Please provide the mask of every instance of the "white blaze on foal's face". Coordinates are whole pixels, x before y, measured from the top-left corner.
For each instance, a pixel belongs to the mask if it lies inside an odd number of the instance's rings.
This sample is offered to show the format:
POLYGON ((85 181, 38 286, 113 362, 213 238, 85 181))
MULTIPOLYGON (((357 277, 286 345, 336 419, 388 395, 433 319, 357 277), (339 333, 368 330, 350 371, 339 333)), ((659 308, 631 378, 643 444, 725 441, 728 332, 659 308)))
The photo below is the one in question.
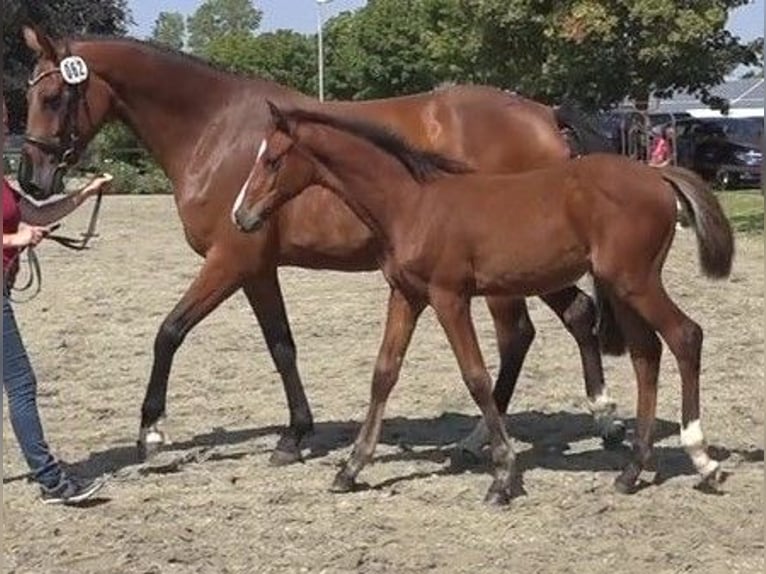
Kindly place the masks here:
POLYGON ((240 190, 233 205, 230 215, 232 221, 236 226, 236 219, 235 215, 244 200, 245 195, 251 181, 256 170, 258 163, 267 149, 267 142, 265 137, 260 144, 254 164, 246 180, 240 190))

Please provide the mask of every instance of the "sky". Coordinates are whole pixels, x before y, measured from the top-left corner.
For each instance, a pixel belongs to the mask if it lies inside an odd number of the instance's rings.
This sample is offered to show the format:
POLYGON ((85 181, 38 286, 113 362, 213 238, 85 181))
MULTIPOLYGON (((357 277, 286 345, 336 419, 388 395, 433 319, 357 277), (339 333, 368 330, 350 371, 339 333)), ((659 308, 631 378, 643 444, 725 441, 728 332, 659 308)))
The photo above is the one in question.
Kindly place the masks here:
MULTIPOLYGON (((315 0, 255 0, 255 4, 263 11, 262 31, 269 31, 282 28, 292 29, 302 33, 313 32, 317 29, 317 5, 315 0)), ((144 38, 150 35, 154 21, 160 11, 176 11, 190 16, 203 0, 128 0, 136 25, 130 31, 133 36, 144 38)), ((759 37, 764 35, 764 0, 755 0, 746 6, 742 6, 731 13, 727 28, 746 41, 759 37)), ((365 4, 367 0, 332 0, 321 8, 325 19, 345 10, 352 10, 365 4)))

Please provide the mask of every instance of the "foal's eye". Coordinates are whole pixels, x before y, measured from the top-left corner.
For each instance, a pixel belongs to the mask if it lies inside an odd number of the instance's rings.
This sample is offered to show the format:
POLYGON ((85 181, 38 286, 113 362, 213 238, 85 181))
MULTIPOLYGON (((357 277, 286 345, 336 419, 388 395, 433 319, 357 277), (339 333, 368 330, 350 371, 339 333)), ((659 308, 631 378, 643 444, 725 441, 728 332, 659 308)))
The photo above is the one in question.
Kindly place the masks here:
POLYGON ((274 170, 278 169, 282 159, 282 156, 278 156, 276 157, 269 157, 265 159, 266 164, 270 169, 274 170))

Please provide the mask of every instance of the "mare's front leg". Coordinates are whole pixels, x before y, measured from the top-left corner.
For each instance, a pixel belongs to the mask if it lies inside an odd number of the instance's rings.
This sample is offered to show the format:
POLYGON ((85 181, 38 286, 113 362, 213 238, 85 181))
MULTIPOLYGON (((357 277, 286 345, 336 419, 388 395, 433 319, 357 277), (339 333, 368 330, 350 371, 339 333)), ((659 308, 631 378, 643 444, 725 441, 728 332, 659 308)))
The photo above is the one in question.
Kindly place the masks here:
POLYGON ((155 338, 153 364, 149 381, 141 411, 141 423, 138 442, 139 458, 144 459, 152 454, 166 442, 165 434, 157 427, 158 420, 165 415, 168 380, 174 355, 191 329, 238 289, 241 284, 241 274, 212 250, 207 256, 201 270, 186 292, 162 323, 155 338))
POLYGON ((371 400, 366 419, 359 432, 349 459, 337 474, 330 490, 337 492, 347 492, 354 488, 356 477, 365 465, 371 460, 379 438, 387 398, 397 381, 403 360, 418 318, 424 307, 424 302, 408 299, 397 289, 392 288, 389 299, 387 320, 383 339, 376 362, 372 383, 371 400))
POLYGON ((494 480, 487 493, 485 501, 491 504, 506 504, 510 501, 512 484, 515 467, 515 456, 504 426, 503 421, 492 394, 491 378, 483 360, 470 314, 470 299, 455 293, 440 291, 432 294, 431 303, 448 338, 459 365, 463 379, 472 397, 483 414, 490 436, 494 480))
MULTIPOLYGON (((525 357, 535 337, 535 329, 529 316, 525 300, 521 298, 495 296, 485 298, 493 321, 497 338, 497 345, 500 358, 500 367, 493 393, 495 402, 500 413, 507 412, 525 357)), ((457 453, 468 453, 476 460, 480 460, 482 448, 489 442, 489 431, 483 418, 477 422, 472 432, 456 445, 457 453)))
POLYGON ((626 433, 626 428, 623 422, 615 417, 616 403, 608 396, 604 379, 601 350, 596 332, 596 310, 592 299, 579 288, 572 286, 559 291, 539 296, 557 315, 578 345, 585 382, 586 393, 589 400, 589 407, 594 418, 596 428, 603 441, 605 448, 616 447, 622 444, 626 433))
POLYGON ((296 348, 290 328, 276 271, 272 269, 265 276, 248 279, 244 286, 244 291, 260 325, 271 356, 281 377, 288 404, 290 421, 288 429, 281 436, 270 460, 272 464, 283 465, 301 460, 300 444, 303 438, 313 430, 313 418, 297 367, 296 348))

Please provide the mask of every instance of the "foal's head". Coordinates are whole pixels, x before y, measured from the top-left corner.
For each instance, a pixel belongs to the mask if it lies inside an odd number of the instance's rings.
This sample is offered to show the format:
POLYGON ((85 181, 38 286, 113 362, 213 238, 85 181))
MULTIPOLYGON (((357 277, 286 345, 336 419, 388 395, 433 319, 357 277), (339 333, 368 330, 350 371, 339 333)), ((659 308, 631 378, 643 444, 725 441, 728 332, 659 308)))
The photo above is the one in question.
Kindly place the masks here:
POLYGON ((309 155, 295 141, 295 124, 289 121, 273 103, 267 102, 270 110, 274 126, 271 132, 261 141, 254 164, 236 199, 231 213, 233 222, 241 231, 252 232, 258 230, 274 211, 316 181, 316 167, 309 155))

